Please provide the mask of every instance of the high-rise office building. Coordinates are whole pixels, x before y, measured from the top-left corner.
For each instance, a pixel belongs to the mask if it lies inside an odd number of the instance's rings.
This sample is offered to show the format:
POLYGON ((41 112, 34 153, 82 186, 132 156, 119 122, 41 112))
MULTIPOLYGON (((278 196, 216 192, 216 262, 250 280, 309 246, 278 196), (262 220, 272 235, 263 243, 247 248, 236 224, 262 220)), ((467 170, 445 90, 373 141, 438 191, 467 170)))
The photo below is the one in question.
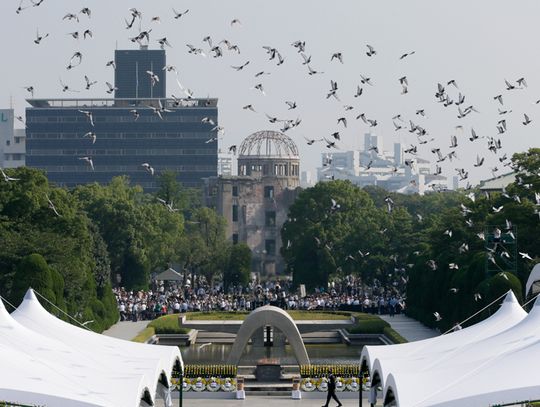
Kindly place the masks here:
POLYGON ((115 87, 118 88, 115 92, 115 98, 162 98, 166 97, 166 73, 163 69, 166 65, 166 55, 164 50, 150 50, 144 45, 140 49, 132 50, 115 50, 115 87), (157 76, 158 80, 153 82, 151 75, 147 72, 152 72, 157 76))
POLYGON ((118 89, 114 99, 27 99, 31 107, 26 108, 27 140, 26 146, 27 152, 26 165, 46 170, 50 182, 69 187, 95 182, 108 183, 114 176, 127 175, 133 184, 140 184, 148 193, 158 188, 157 178, 160 172, 170 170, 177 173, 177 179, 188 187, 202 186, 204 178, 217 175, 218 150, 215 127, 218 122, 217 99, 166 99, 165 94, 165 51, 141 49, 132 51, 116 51, 115 85, 118 89), (156 73, 160 79, 152 86, 148 70, 156 73), (149 164, 147 169, 141 164, 149 164))

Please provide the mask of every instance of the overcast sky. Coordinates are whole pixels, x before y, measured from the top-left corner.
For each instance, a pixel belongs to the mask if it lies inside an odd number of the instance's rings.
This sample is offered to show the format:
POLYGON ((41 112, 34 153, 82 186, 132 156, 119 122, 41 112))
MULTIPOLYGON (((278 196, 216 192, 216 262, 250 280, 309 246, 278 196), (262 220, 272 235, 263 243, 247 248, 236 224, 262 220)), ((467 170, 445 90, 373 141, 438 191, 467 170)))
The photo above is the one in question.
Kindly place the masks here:
MULTIPOLYGON (((392 143, 418 144, 416 136, 404 130, 395 133, 391 118, 398 113, 424 127, 435 140, 419 147, 421 157, 434 160, 431 147, 440 147, 444 154, 449 151, 450 135, 458 134, 457 161, 443 163, 444 174, 450 177, 456 174, 455 167, 469 170, 472 183, 491 176, 490 167, 498 166, 500 173, 509 172, 496 159, 501 155, 540 146, 540 104, 534 104, 540 97, 540 55, 538 50, 540 1, 462 0, 444 1, 422 0, 404 1, 228 0, 166 1, 120 0, 46 0, 38 7, 31 7, 16 15, 20 0, 1 0, 0 5, 0 25, 4 42, 3 60, 0 66, 0 107, 8 107, 12 96, 16 114, 24 114, 28 94, 22 86, 33 85, 37 98, 83 97, 107 97, 105 81, 114 82, 113 69, 104 65, 114 57, 114 49, 133 49, 137 46, 128 39, 138 34, 138 29, 126 30, 123 18, 130 19, 129 7, 135 7, 143 12, 142 29, 152 28, 150 48, 158 48, 157 39, 166 36, 173 48, 167 48, 167 62, 177 67, 181 82, 194 91, 196 97, 219 97, 219 124, 226 129, 219 146, 224 150, 258 130, 279 129, 278 125, 269 123, 264 113, 284 119, 302 118, 301 125, 287 133, 299 145, 302 170, 312 170, 321 164, 321 153, 329 151, 322 142, 308 146, 303 138, 330 138, 331 132, 340 131, 342 139, 338 144, 340 150, 359 148, 369 127, 355 117, 362 112, 379 123, 373 132, 384 137, 385 150, 392 151, 392 143), (439 81, 454 99, 460 91, 467 97, 463 106, 474 105, 479 112, 458 120, 456 106, 444 107, 434 97, 439 81), (469 142, 471 126, 479 136, 497 136, 496 123, 503 117, 497 112, 499 107, 513 112, 506 115, 508 132, 500 136, 503 148, 497 156, 488 151, 486 138, 469 142), (224 49, 224 57, 214 59, 202 39, 209 34, 216 43, 225 38, 240 47, 240 56, 224 49), (298 39, 306 42, 306 54, 312 56, 311 67, 325 74, 309 76, 301 57, 290 44, 298 39), (276 47, 286 60, 280 67, 268 60, 264 45, 276 47), (80 23, 61 19, 67 12, 78 13, 85 6, 92 10, 92 18, 80 14, 80 23), (364 85, 363 96, 353 98, 361 74, 371 77, 374 87, 364 85), (526 77, 528 88, 505 91, 505 78, 513 83, 520 77, 526 77), (65 68, 75 51, 83 52, 83 64, 69 71, 65 68), (75 40, 68 33, 88 29, 93 31, 94 39, 75 40), (326 99, 331 80, 337 81, 340 102, 332 98, 326 99), (207 57, 188 54, 186 43, 205 49, 207 57), (59 78, 81 93, 61 93, 59 78), (84 75, 100 82, 89 91, 84 90, 84 75), (398 79, 407 75, 409 93, 402 95, 398 79), (38 27, 41 34, 50 33, 39 45, 33 43, 38 27), (477 154, 487 159, 481 168, 472 167, 477 154), (343 64, 329 59, 333 52, 343 52, 343 64), (190 9, 181 19, 173 19, 172 7, 181 12, 190 9), (372 45, 378 53, 371 58, 366 55, 366 44, 372 45), (285 100, 297 101, 298 109, 288 111, 285 100), (249 60, 250 64, 239 73, 230 66, 239 65, 249 60), (262 82, 267 96, 250 88, 262 82), (339 117, 348 117, 348 128, 336 123, 339 117), (533 121, 527 126, 521 125, 525 112, 533 121), (459 90, 445 85, 451 78, 456 80, 459 90), (272 74, 255 79, 254 74, 263 70, 272 74), (504 107, 492 98, 503 93, 504 107), (426 118, 415 115, 416 109, 425 109, 426 118), (251 103, 258 113, 241 109, 251 103), (416 53, 400 61, 401 54, 411 51, 416 53), (153 16, 160 16, 161 24, 149 22, 153 16), (236 18, 242 23, 231 27, 230 21, 236 18), (354 105, 353 111, 345 112, 344 105, 354 105), (454 129, 463 125, 463 134, 454 129)), ((168 94, 181 94, 172 74, 168 74, 168 94)))

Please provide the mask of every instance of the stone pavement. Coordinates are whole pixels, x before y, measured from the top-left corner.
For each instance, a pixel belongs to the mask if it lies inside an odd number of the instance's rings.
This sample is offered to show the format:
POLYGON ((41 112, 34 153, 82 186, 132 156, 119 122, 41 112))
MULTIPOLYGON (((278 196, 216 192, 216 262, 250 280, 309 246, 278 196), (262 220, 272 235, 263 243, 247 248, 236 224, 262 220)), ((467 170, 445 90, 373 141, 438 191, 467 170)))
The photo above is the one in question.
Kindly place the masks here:
POLYGON ((126 321, 118 322, 107 330, 103 332, 104 335, 120 339, 129 340, 133 339, 140 332, 145 329, 147 325, 150 321, 138 321, 136 322, 126 321))
POLYGON ((381 318, 389 323, 393 329, 410 342, 431 338, 440 335, 440 333, 432 329, 425 326, 421 323, 403 314, 400 314, 393 317, 386 315, 380 315, 381 318))
MULTIPOLYGON (((249 396, 245 400, 223 399, 193 399, 183 400, 183 407, 205 407, 213 405, 217 407, 278 407, 319 407, 325 404, 326 399, 312 399, 294 400, 288 397, 278 396, 249 396)), ((341 401, 344 407, 358 407, 358 399, 350 400, 345 399, 341 401)), ((164 407, 164 401, 160 400, 156 400, 155 407, 164 407)), ((173 406, 176 407, 179 405, 179 399, 173 399, 173 406)), ((370 406, 365 398, 362 405, 365 407, 370 406)), ((332 399, 329 407, 333 407, 337 404, 332 399)))

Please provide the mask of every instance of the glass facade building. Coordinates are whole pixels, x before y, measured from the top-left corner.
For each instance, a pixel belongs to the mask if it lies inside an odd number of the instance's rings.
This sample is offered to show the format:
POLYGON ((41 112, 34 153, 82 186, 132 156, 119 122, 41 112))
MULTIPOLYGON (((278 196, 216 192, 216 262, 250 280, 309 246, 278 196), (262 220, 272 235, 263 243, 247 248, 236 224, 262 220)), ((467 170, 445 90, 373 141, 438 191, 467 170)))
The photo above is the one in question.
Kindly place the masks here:
POLYGON ((201 186, 205 177, 217 176, 217 141, 209 141, 217 136, 212 124, 200 122, 202 118, 207 117, 218 123, 217 99, 194 99, 177 102, 171 99, 131 98, 127 99, 29 99, 30 107, 26 109, 27 138, 26 165, 46 170, 50 182, 67 187, 96 182, 103 184, 109 182, 114 176, 127 175, 133 184, 140 184, 148 193, 158 189, 157 177, 161 171, 168 170, 175 171, 180 182, 189 187, 201 186), (158 108, 160 102, 169 112, 162 111, 162 120, 150 106, 158 108), (154 176, 143 167, 142 163, 147 163, 156 171, 154 176), (91 157, 94 167, 94 171, 89 164, 83 157, 91 157), (91 112, 94 127, 85 113, 79 111, 91 112), (95 133, 95 143, 92 135, 87 133, 95 133))
POLYGON ((115 98, 162 98, 166 97, 166 73, 163 69, 166 65, 166 55, 164 50, 148 50, 146 46, 142 46, 141 49, 133 50, 115 50, 115 85, 118 89, 115 92, 115 98), (151 77, 146 71, 150 71, 158 76, 159 81, 152 85, 151 77))

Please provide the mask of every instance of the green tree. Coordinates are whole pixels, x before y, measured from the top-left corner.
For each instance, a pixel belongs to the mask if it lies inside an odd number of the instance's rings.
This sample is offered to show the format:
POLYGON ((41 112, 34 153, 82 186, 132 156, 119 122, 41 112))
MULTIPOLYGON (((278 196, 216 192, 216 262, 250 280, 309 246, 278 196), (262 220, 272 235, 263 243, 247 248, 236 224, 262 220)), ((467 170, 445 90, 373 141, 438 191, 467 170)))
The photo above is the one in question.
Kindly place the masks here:
POLYGON ((289 211, 289 217, 281 232, 283 243, 282 252, 289 272, 293 272, 293 281, 294 285, 303 284, 310 288, 326 286, 330 277, 345 271, 359 273, 368 272, 364 259, 359 255, 358 250, 367 252, 376 247, 380 247, 382 216, 367 193, 347 181, 331 181, 318 184, 301 192, 289 211))
POLYGON ((56 293, 60 293, 63 283, 60 276, 55 273, 54 279, 52 273, 45 259, 40 254, 32 254, 23 258, 17 268, 14 279, 12 294, 12 300, 15 304, 19 304, 28 288, 32 288, 55 305, 57 301, 56 293))
POLYGON ((229 251, 230 252, 227 266, 224 271, 223 280, 225 290, 227 290, 230 285, 241 285, 245 287, 249 281, 252 256, 251 249, 244 243, 237 243, 239 244, 232 245, 229 251))

